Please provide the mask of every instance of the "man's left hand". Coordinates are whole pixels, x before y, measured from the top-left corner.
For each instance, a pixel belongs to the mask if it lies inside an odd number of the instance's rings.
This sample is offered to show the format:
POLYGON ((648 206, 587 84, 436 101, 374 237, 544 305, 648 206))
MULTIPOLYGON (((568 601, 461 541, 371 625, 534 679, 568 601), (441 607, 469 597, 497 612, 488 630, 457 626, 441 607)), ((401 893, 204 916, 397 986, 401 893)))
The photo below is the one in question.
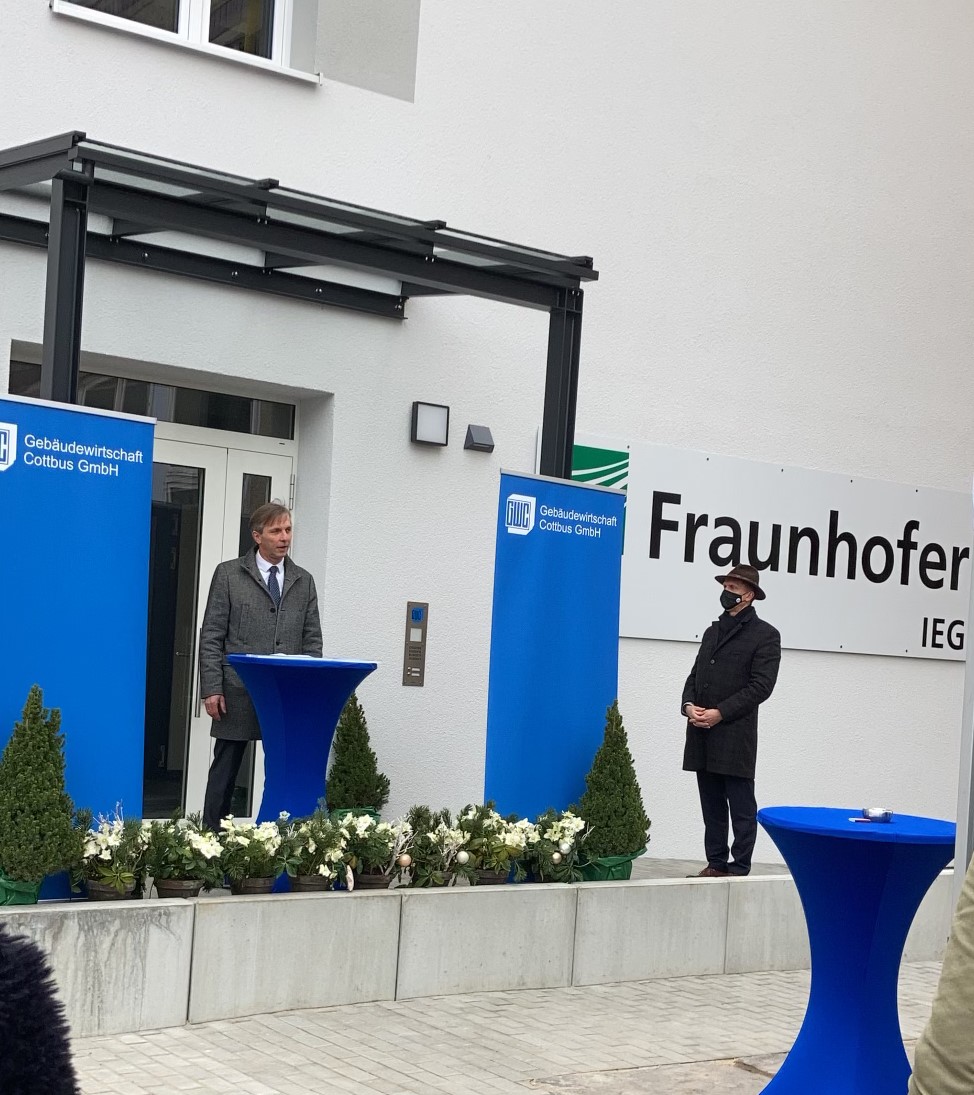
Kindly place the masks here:
POLYGON ((705 709, 701 717, 693 722, 695 726, 708 729, 712 728, 722 721, 722 716, 718 708, 705 709))

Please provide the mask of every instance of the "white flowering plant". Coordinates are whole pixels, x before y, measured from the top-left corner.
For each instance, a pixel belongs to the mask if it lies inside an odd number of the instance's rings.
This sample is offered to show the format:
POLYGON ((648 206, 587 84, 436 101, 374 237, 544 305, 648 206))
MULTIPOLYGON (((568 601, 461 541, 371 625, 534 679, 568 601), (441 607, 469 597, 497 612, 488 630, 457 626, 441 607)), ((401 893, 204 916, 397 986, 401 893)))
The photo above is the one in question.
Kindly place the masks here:
POLYGON ((519 882, 526 876, 522 862, 527 848, 537 843, 539 836, 536 826, 526 819, 520 819, 513 815, 507 818, 501 816, 494 808, 493 801, 482 805, 472 805, 465 808, 457 819, 456 828, 467 837, 465 848, 473 860, 473 866, 477 869, 502 872, 514 870, 514 879, 519 882))
POLYGON ((476 861, 467 848, 470 836, 441 816, 432 829, 420 831, 414 835, 412 847, 411 885, 420 888, 449 885, 458 878, 465 878, 472 883, 476 878, 476 861))
POLYGON ((343 863, 355 874, 391 874, 394 864, 393 853, 398 841, 398 828, 387 822, 380 821, 367 813, 357 814, 346 815, 339 828, 345 844, 343 863))
POLYGON ((525 867, 535 881, 568 883, 582 880, 582 875, 578 865, 580 848, 587 834, 585 820, 570 810, 562 811, 549 810, 537 818, 534 824, 538 839, 528 845, 524 858, 525 867))
POLYGON ((123 816, 118 807, 112 816, 99 815, 96 824, 89 810, 79 811, 78 818, 80 826, 84 831, 81 858, 71 871, 73 889, 78 890, 83 881, 94 881, 109 884, 121 894, 134 888, 141 888, 145 875, 149 823, 123 816))
POLYGON ((278 820, 259 823, 239 821, 231 815, 221 820, 219 838, 222 848, 220 863, 225 876, 235 883, 247 878, 275 878, 291 866, 294 852, 293 837, 287 814, 282 813, 278 820))
POLYGON ((346 851, 346 838, 343 828, 329 818, 327 812, 320 808, 308 817, 296 820, 290 827, 291 853, 287 858, 286 869, 290 876, 318 875, 332 882, 343 868, 346 851))
POLYGON ((199 813, 185 817, 178 815, 168 820, 149 822, 146 856, 146 872, 155 879, 201 880, 207 890, 222 885, 224 874, 221 859, 223 848, 217 835, 204 826, 199 813))

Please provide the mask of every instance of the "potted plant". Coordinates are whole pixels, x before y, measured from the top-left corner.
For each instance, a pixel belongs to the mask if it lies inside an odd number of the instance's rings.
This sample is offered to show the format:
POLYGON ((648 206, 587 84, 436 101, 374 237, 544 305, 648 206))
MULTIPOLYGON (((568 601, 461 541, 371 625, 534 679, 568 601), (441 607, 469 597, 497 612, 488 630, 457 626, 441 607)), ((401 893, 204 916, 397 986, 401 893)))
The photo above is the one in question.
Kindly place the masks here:
POLYGON ((74 807, 64 785, 63 737, 60 731, 60 710, 43 708, 41 689, 35 684, 30 690, 22 714, 0 758, 0 905, 35 904, 44 876, 67 869, 79 859, 81 851, 81 835, 73 825, 74 807))
POLYGON ((569 883, 580 881, 583 876, 578 865, 580 844, 584 838, 585 821, 571 811, 561 811, 549 810, 537 818, 534 824, 537 840, 528 842, 524 858, 526 872, 533 881, 569 883))
POLYGON ((401 827, 378 821, 368 814, 350 814, 344 819, 340 828, 345 844, 344 862, 347 868, 346 882, 348 890, 361 889, 384 889, 389 887, 396 862, 394 857, 400 844, 401 827))
POLYGON ((330 889, 342 869, 346 850, 345 836, 341 827, 329 817, 326 811, 320 807, 314 813, 292 824, 292 852, 286 868, 290 878, 291 889, 295 892, 330 889))
POLYGON ((199 814, 186 817, 177 816, 169 820, 151 822, 147 833, 146 867, 147 874, 152 877, 159 898, 196 897, 204 887, 208 890, 223 884, 224 872, 221 863, 222 846, 217 836, 205 827, 199 814))
POLYGON ((586 860, 580 865, 584 880, 628 879, 631 875, 632 861, 645 851, 650 823, 644 809, 642 797, 618 704, 615 700, 607 712, 603 742, 596 754, 586 780, 586 790, 582 795, 576 812, 584 821, 588 830, 585 846, 586 860))
POLYGON ((275 880, 288 866, 292 851, 287 815, 282 813, 277 822, 271 821, 260 823, 238 821, 232 815, 221 820, 219 838, 222 848, 220 863, 223 873, 230 882, 231 894, 266 894, 272 891, 275 880))
POLYGON ((85 883, 89 900, 108 900, 129 899, 141 893, 144 882, 146 851, 150 823, 123 817, 117 807, 115 814, 109 818, 100 814, 96 825, 92 822, 90 810, 79 811, 79 819, 83 832, 83 844, 80 860, 72 872, 73 889, 79 889, 81 882, 85 883))
POLYGON ((406 821, 414 827, 411 851, 410 885, 419 888, 449 886, 459 877, 474 882, 476 868, 473 855, 466 848, 470 836, 453 825, 450 813, 445 809, 435 813, 424 807, 414 807, 407 815, 406 821))
POLYGON ((349 812, 368 813, 377 818, 388 801, 390 788, 389 779, 378 770, 376 753, 371 748, 368 728, 363 709, 354 692, 344 707, 338 722, 332 749, 332 760, 327 779, 327 806, 340 818, 349 812))
POLYGON ((516 882, 524 879, 525 872, 520 860, 529 841, 537 841, 537 832, 529 820, 514 818, 506 819, 497 813, 491 801, 483 805, 466 807, 457 818, 456 828, 468 836, 464 848, 473 858, 474 873, 472 881, 484 884, 499 884, 507 882, 513 869, 516 882))

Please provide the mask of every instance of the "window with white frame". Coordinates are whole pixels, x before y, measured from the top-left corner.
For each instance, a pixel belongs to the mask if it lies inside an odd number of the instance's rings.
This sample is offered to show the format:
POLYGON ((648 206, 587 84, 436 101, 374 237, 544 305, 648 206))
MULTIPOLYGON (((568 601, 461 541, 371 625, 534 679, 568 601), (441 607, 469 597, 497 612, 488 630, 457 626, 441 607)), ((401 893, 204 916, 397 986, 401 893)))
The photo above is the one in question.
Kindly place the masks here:
POLYGON ((285 68, 312 69, 311 58, 298 57, 292 47, 296 32, 300 30, 299 41, 307 41, 306 33, 317 21, 317 0, 50 0, 55 13, 83 15, 90 21, 200 48, 232 51, 285 68))

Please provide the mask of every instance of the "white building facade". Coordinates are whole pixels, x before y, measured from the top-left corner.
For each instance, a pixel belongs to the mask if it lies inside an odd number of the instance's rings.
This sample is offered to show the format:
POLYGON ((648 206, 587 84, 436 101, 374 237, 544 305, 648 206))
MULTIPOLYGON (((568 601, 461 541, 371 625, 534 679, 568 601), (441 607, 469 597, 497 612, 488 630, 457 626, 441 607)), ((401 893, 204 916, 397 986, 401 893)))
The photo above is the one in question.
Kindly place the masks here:
MULTIPOLYGON (((458 5, 447 0, 291 0, 68 3, 33 0, 5 10, 0 59, 0 149, 77 128, 100 140, 247 177, 271 176, 294 188, 595 259, 601 280, 586 288, 577 431, 961 492, 970 489, 974 272, 971 207, 974 11, 958 0, 814 5, 675 3, 458 5)), ((182 701, 150 741, 161 803, 184 793, 191 809, 206 767, 207 727, 195 714, 191 659, 197 595, 218 559, 238 553, 241 511, 262 492, 295 499, 295 559, 318 577, 326 652, 381 663, 360 691, 381 765, 392 780, 392 815, 417 802, 456 807, 482 797, 494 530, 499 468, 533 471, 543 403, 548 326, 546 314, 469 298, 409 299, 405 323, 91 260, 86 271, 82 364, 94 399, 156 415, 160 494, 189 521, 174 581, 185 582, 166 671, 182 701), (430 602, 425 686, 401 686, 405 604, 430 602), (435 450, 409 443, 409 412, 414 399, 450 405, 451 443, 435 450), (492 429, 492 454, 462 448, 468 422, 492 429)), ((956 803, 963 663, 786 649, 776 692, 762 710, 758 802, 883 806, 952 818, 956 803)), ((693 776, 682 772, 681 689, 695 652, 692 643, 622 639, 619 696, 652 825, 652 854, 699 858, 703 833, 693 776)), ((43 344, 45 252, 0 241, 0 392, 30 384, 43 344)), ((111 557, 110 515, 94 515, 91 530, 32 529, 30 535, 66 535, 66 553, 111 557)), ((43 215, 40 194, 2 195, 0 210, 22 216, 43 215)), ((776 622, 774 574, 761 613, 776 622)), ((358 276, 354 283, 398 293, 398 285, 358 276)), ((756 858, 776 857, 763 835, 756 858)))

